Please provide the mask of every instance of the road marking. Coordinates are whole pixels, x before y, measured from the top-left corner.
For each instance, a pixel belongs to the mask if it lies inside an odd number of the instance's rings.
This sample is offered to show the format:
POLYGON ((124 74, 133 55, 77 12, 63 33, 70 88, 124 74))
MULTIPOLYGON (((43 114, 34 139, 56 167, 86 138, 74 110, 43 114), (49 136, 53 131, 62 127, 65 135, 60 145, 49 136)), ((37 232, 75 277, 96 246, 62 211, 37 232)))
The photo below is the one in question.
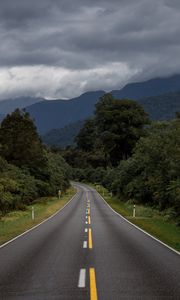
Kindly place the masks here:
POLYGON ((51 219, 57 215, 59 213, 68 205, 69 205, 72 200, 77 196, 78 196, 78 192, 76 192, 76 194, 61 208, 55 213, 49 217, 38 224, 29 229, 15 237, 1 245, 0 244, 0 249, 6 246, 14 241, 19 238, 30 232, 40 226, 44 223, 51 219))
POLYGON ((120 214, 115 211, 105 200, 96 190, 97 193, 100 197, 111 210, 117 215, 132 226, 136 228, 138 230, 142 232, 146 235, 153 239, 154 240, 158 242, 170 250, 179 255, 180 255, 180 252, 179 252, 166 244, 157 238, 153 236, 147 232, 136 225, 132 223, 120 214))
POLYGON ((91 224, 91 219, 89 215, 88 218, 88 224, 91 224))
POLYGON ((87 248, 87 241, 84 241, 83 244, 83 248, 87 248))
POLYGON ((86 224, 88 224, 87 220, 85 223, 86 224))
POLYGON ((85 230, 86 234, 88 231, 88 229, 86 227, 85 230))
POLYGON ((80 288, 84 288, 85 287, 86 275, 86 269, 80 269, 79 277, 78 286, 80 288))
POLYGON ((89 216, 86 216, 86 220, 88 217, 89 216))
POLYGON ((89 249, 92 249, 92 231, 90 227, 89 229, 89 236, 88 241, 89 245, 89 249))
POLYGON ((98 300, 97 294, 96 281, 95 269, 94 268, 90 268, 89 270, 90 280, 90 300, 98 300))

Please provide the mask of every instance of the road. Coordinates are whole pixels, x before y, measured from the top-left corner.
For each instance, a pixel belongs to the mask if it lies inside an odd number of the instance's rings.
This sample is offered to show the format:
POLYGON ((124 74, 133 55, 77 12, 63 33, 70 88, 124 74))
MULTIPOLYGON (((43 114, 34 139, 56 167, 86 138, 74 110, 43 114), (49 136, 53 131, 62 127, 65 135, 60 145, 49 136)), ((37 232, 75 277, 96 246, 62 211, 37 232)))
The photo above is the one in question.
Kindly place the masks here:
POLYGON ((180 299, 180 256, 142 232, 130 224, 113 212, 93 189, 83 185, 77 184, 77 193, 73 200, 62 210, 52 218, 36 228, 5 246, 0 248, 0 299, 51 300, 57 299, 68 300, 84 299, 95 300, 117 300, 126 299, 131 300, 180 299))

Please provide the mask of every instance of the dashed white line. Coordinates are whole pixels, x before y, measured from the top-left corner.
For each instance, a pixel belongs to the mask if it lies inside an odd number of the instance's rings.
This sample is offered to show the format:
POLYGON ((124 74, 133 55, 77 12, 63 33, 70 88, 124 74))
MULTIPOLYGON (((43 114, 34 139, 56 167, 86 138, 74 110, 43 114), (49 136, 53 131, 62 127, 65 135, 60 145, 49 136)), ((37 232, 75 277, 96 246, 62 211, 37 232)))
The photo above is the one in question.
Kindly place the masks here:
POLYGON ((78 286, 80 288, 84 288, 86 285, 86 269, 80 269, 79 277, 78 286))
POLYGON ((85 230, 86 234, 88 231, 88 229, 86 227, 85 230))
POLYGON ((83 244, 83 248, 87 248, 87 241, 84 241, 83 244))

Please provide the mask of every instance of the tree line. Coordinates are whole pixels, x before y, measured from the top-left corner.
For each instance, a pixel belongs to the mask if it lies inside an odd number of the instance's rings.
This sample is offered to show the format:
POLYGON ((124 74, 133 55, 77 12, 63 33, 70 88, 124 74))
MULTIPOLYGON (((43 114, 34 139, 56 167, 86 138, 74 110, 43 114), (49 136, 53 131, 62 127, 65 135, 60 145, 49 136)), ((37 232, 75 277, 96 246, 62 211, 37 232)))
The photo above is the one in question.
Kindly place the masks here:
POLYGON ((32 203, 36 198, 51 195, 57 195, 57 192, 60 188, 62 191, 66 190, 69 185, 69 179, 70 169, 68 165, 59 153, 51 151, 45 147, 42 143, 35 126, 28 113, 27 113, 18 109, 11 114, 10 114, 2 121, 0 129, 0 214, 2 215, 14 209, 25 209, 25 206, 32 203))
POLYGON ((88 119, 76 138, 76 147, 68 147, 63 151, 63 155, 67 162, 73 167, 73 179, 83 181, 92 181, 90 182, 101 184, 114 194, 125 201, 131 200, 135 203, 140 203, 154 207, 162 211, 168 210, 170 217, 176 219, 178 224, 180 224, 180 124, 180 118, 178 112, 176 119, 169 121, 151 122, 142 107, 134 101, 130 100, 117 100, 113 98, 111 94, 105 94, 97 104, 93 118, 88 119))

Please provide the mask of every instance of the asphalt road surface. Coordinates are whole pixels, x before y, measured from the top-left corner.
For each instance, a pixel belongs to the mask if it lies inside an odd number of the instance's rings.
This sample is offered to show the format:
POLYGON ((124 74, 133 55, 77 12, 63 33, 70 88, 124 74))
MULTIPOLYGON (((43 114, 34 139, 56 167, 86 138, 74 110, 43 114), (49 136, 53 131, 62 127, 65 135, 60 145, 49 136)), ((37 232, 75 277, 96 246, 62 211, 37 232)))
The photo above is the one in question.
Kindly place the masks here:
POLYGON ((96 300, 108 300, 133 299, 137 300, 174 299, 180 300, 180 256, 134 227, 112 211, 95 191, 91 188, 77 184, 78 192, 71 202, 56 215, 35 229, 22 236, 5 246, 0 248, 0 299, 21 299, 52 300, 56 299, 69 300, 83 299, 96 300))

